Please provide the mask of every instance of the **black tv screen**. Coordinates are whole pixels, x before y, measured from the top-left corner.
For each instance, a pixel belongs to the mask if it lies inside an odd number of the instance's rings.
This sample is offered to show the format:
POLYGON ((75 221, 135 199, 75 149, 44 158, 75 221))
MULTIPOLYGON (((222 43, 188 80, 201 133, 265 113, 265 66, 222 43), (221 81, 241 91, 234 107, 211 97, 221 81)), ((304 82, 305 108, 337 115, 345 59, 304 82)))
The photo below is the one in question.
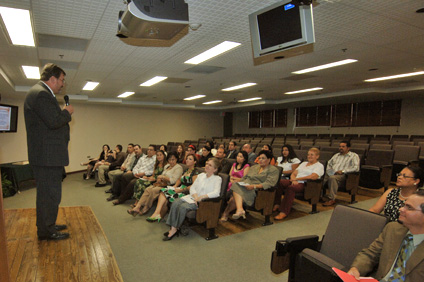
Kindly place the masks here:
POLYGON ((18 114, 18 106, 8 105, 4 104, 0 104, 0 132, 2 133, 13 132, 17 132, 18 114))
POLYGON ((299 7, 293 5, 293 7, 286 10, 286 5, 283 5, 261 14, 257 16, 261 47, 262 50, 271 47, 292 41, 302 39, 302 29, 300 17, 299 7))

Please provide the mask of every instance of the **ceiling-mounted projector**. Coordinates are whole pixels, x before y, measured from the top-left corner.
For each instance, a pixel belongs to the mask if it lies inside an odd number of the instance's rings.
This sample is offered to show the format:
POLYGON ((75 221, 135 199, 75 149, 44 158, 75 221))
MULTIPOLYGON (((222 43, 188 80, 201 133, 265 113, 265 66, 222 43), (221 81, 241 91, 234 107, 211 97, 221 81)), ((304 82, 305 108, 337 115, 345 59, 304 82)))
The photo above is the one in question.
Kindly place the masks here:
POLYGON ((120 11, 119 15, 118 32, 117 36, 121 38, 125 43, 131 44, 127 39, 134 39, 140 42, 151 42, 144 46, 154 46, 156 41, 160 42, 168 40, 178 39, 187 34, 189 22, 188 7, 184 0, 134 0, 128 2, 126 11, 120 11), (181 35, 185 30, 185 35, 181 35))

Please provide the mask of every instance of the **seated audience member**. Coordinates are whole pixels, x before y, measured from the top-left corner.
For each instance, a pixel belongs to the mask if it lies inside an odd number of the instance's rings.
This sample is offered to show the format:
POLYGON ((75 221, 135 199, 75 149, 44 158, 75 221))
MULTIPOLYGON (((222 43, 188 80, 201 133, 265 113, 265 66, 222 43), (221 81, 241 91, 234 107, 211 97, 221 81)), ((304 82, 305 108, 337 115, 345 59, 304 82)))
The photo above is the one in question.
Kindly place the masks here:
POLYGON ((162 174, 158 176, 155 183, 146 188, 144 192, 134 208, 128 213, 134 213, 142 215, 148 212, 152 206, 153 202, 157 199, 162 188, 166 187, 169 185, 174 185, 183 173, 183 169, 181 165, 177 164, 177 156, 176 152, 170 152, 167 157, 168 164, 165 165, 164 169, 162 174))
POLYGON ((397 221, 399 217, 399 208, 404 204, 405 200, 409 198, 412 194, 423 186, 424 180, 424 173, 422 169, 418 167, 411 167, 413 166, 404 168, 401 172, 397 174, 397 180, 396 184, 397 188, 391 188, 386 191, 379 199, 374 206, 369 209, 371 211, 376 213, 380 213, 384 210, 384 215, 387 216, 390 221, 397 221))
MULTIPOLYGON (((127 152, 126 153, 127 155, 125 160, 119 168, 114 170, 109 170, 108 175, 110 181, 113 186, 113 180, 115 176, 122 174, 126 172, 131 169, 134 163, 135 159, 134 144, 130 143, 127 148, 127 152)), ((110 189, 104 192, 108 193, 111 193, 111 189, 110 189)))
POLYGON ((236 211, 231 218, 238 219, 241 217, 246 218, 244 209, 243 208, 243 201, 248 206, 253 206, 256 196, 255 189, 268 189, 272 187, 277 183, 279 176, 279 170, 274 166, 270 165, 270 162, 273 156, 270 151, 259 151, 259 164, 251 167, 248 172, 247 175, 243 176, 239 182, 233 182, 231 189, 233 193, 223 214, 222 213, 221 221, 227 221, 230 212, 236 209, 236 211), (239 184, 243 182, 243 185, 239 184))
POLYGON ((339 145, 339 153, 336 154, 328 161, 326 173, 324 180, 324 184, 328 183, 329 193, 330 194, 326 196, 329 200, 323 203, 323 206, 331 206, 335 204, 336 194, 340 185, 344 185, 347 177, 346 174, 353 172, 358 172, 360 168, 360 161, 359 156, 355 153, 350 151, 350 141, 342 141, 339 145))
POLYGON ((168 147, 164 144, 163 144, 159 146, 159 150, 162 150, 165 154, 165 158, 167 155, 167 151, 168 153, 167 148, 168 147))
POLYGON ((213 156, 215 156, 215 155, 217 151, 217 148, 216 150, 215 145, 213 141, 212 140, 208 140, 208 142, 207 140, 205 146, 210 147, 211 149, 210 151, 213 156))
POLYGON ((207 160, 213 157, 212 153, 211 152, 211 148, 207 146, 204 146, 202 150, 202 155, 199 160, 199 167, 205 167, 206 163, 207 160))
POLYGON ((309 180, 316 180, 322 177, 324 173, 324 166, 318 161, 320 154, 319 149, 315 148, 309 149, 307 157, 308 161, 301 163, 297 169, 290 175, 290 180, 286 179, 281 180, 281 185, 284 192, 284 197, 281 201, 279 208, 280 213, 273 218, 276 220, 281 220, 285 218, 290 212, 295 196, 295 192, 300 192, 304 190, 304 183, 309 180))
POLYGON ((227 158, 230 159, 236 159, 238 153, 236 149, 236 142, 234 141, 230 141, 228 145, 227 158))
POLYGON ((291 145, 287 144, 288 145, 283 145, 282 150, 282 156, 278 157, 277 160, 276 165, 282 167, 283 169, 282 175, 281 179, 289 179, 290 174, 298 167, 301 162, 297 157, 296 153, 295 153, 293 148, 291 145))
MULTIPOLYGON (((134 185, 137 180, 138 179, 146 175, 152 175, 155 162, 156 162, 156 153, 154 145, 150 145, 147 150, 147 155, 142 156, 140 151, 140 156, 136 164, 131 171, 127 172, 127 173, 116 176, 112 188, 112 192, 111 196, 106 201, 113 201, 113 205, 117 205, 122 203, 129 199, 133 195, 134 191, 134 185)), ((141 148, 137 148, 136 155, 138 150, 141 151, 141 148)))
POLYGON ((282 150, 282 156, 278 157, 276 165, 283 168, 281 179, 276 191, 273 211, 277 211, 280 205, 281 199, 283 192, 282 186, 284 182, 283 179, 289 179, 292 172, 298 167, 301 162, 297 157, 291 145, 287 144, 288 145, 283 145, 282 150))
POLYGON ((167 219, 166 224, 170 226, 170 230, 164 234, 163 241, 170 241, 174 236, 179 235, 179 230, 185 219, 187 212, 189 211, 198 209, 198 204, 202 199, 219 197, 222 180, 217 174, 220 166, 219 162, 216 158, 212 158, 207 161, 205 168, 205 172, 198 175, 197 179, 195 180, 190 189, 190 195, 175 200, 172 205, 167 219))
POLYGON ((180 163, 184 163, 185 161, 186 154, 185 149, 185 148, 184 144, 178 144, 177 147, 177 154, 178 158, 177 162, 180 163))
POLYGON ((240 151, 237 156, 236 161, 232 166, 229 174, 230 176, 230 180, 229 182, 227 191, 230 191, 230 189, 233 183, 239 182, 242 178, 248 174, 250 167, 251 166, 247 163, 248 157, 247 153, 244 151, 240 151))
POLYGON ((216 158, 219 160, 221 169, 219 172, 222 173, 227 174, 230 172, 232 164, 232 162, 228 161, 229 160, 225 158, 226 156, 224 148, 218 148, 215 157, 216 158))
POLYGON ((161 210, 167 206, 168 202, 173 203, 177 199, 189 194, 191 186, 196 179, 199 172, 195 167, 197 160, 195 155, 187 155, 185 162, 187 169, 181 177, 175 184, 172 188, 162 188, 158 200, 156 209, 152 215, 152 216, 145 219, 150 222, 154 222, 156 221, 160 222, 161 218, 161 210))
MULTIPOLYGON (((270 151, 271 153, 272 154, 273 154, 272 149, 272 147, 270 145, 266 144, 267 145, 263 145, 262 150, 270 151)), ((273 156, 270 163, 271 165, 275 165, 276 163, 274 156, 273 156)), ((255 163, 259 163, 259 158, 258 156, 255 160, 255 163)))
POLYGON ((247 143, 243 145, 242 150, 246 152, 247 152, 248 156, 248 162, 250 163, 254 163, 254 162, 257 157, 258 156, 254 153, 252 148, 250 144, 247 143))
POLYGON ((102 165, 99 166, 98 171, 98 181, 95 185, 95 187, 102 187, 106 186, 106 181, 105 174, 106 172, 114 170, 119 169, 125 160, 126 156, 126 152, 122 152, 122 145, 118 144, 115 149, 114 154, 115 152, 115 160, 112 162, 105 161, 102 165))
POLYGON ((187 153, 185 154, 194 154, 198 160, 200 159, 200 155, 196 153, 196 146, 191 144, 190 144, 187 149, 187 153))
POLYGON ((104 144, 102 148, 102 152, 100 153, 99 157, 94 159, 90 159, 90 161, 86 163, 81 163, 82 166, 87 166, 86 178, 85 179, 87 180, 91 178, 92 174, 94 171, 94 167, 98 161, 99 162, 106 160, 109 153, 110 153, 110 149, 109 145, 105 144, 104 144))
POLYGON ((386 225, 380 235, 369 247, 362 250, 355 258, 348 273, 359 280, 360 276, 367 276, 377 268, 374 278, 381 282, 398 281, 413 282, 424 281, 424 190, 418 190, 408 198, 400 209, 399 222, 391 222, 386 225))
MULTIPOLYGON (((165 152, 162 150, 160 150, 156 152, 156 160, 153 172, 153 175, 149 176, 146 176, 146 175, 141 178, 137 179, 135 183, 134 190, 133 199, 134 197, 136 201, 133 206, 136 206, 139 200, 147 187, 149 187, 155 183, 159 175, 163 173, 164 168, 167 163, 165 152)), ((129 212, 131 210, 127 211, 131 214, 133 214, 129 212)))

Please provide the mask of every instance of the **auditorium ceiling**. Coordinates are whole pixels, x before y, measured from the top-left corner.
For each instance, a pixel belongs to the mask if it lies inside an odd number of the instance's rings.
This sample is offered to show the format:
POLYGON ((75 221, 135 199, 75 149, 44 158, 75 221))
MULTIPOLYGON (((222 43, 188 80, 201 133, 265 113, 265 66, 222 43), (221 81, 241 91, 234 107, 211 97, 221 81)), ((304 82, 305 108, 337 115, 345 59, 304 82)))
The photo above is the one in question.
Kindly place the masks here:
POLYGON ((278 1, 272 0, 185 0, 189 7, 189 23, 202 25, 196 30, 189 29, 187 34, 170 47, 139 47, 126 44, 117 37, 118 13, 126 7, 122 0, 0 0, 0 6, 31 10, 36 47, 13 46, 10 42, 2 22, 0 36, 0 92, 3 98, 23 98, 26 92, 37 80, 26 79, 21 67, 25 65, 42 67, 46 62, 53 62, 63 67, 67 73, 65 90, 58 96, 69 95, 73 101, 80 103, 110 104, 173 109, 232 111, 259 108, 281 108, 288 105, 309 105, 398 98, 414 96, 422 99, 424 95, 424 75, 415 76, 378 82, 363 82, 367 79, 398 74, 424 71, 424 13, 415 12, 424 7, 423 0, 319 0, 313 10, 315 34, 314 52, 255 66, 253 60, 248 15, 278 1), (235 41, 242 45, 196 66, 183 62, 224 41, 235 41), (345 59, 355 59, 359 62, 296 76, 295 71, 345 59), (141 87, 140 84, 155 76, 167 76, 167 80, 150 87, 141 87), (221 89, 253 81, 254 86, 226 93, 221 89), (323 87, 320 91, 289 95, 283 93, 312 87, 323 87), (81 90, 87 81, 101 82, 94 91, 81 90), (188 102, 182 99, 200 94, 206 97, 188 102), (128 91, 136 93, 128 98, 116 98, 120 94, 128 91), (258 101, 242 103, 237 101, 260 96, 258 101), (202 103, 220 99, 221 103, 206 105, 202 103))

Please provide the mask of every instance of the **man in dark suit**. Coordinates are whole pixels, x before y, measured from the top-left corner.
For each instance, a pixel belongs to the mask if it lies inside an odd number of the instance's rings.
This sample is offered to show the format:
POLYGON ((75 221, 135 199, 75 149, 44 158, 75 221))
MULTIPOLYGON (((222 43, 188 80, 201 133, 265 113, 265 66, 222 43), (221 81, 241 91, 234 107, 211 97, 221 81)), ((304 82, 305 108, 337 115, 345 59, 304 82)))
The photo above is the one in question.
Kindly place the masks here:
POLYGON ((58 232, 67 228, 66 225, 56 225, 58 210, 61 199, 61 189, 62 178, 64 174, 64 166, 69 165, 68 148, 68 143, 70 138, 69 125, 73 111, 72 105, 65 105, 61 110, 54 94, 59 94, 65 83, 65 73, 61 68, 54 64, 47 64, 43 69, 41 76, 41 81, 32 87, 27 94, 24 106, 24 112, 27 135, 28 158, 33 170, 37 187, 36 207, 37 219, 37 233, 39 240, 59 240, 68 238, 70 234, 58 232))
POLYGON ((424 281, 424 190, 419 190, 407 198, 402 208, 400 208, 399 222, 391 222, 386 225, 383 231, 377 239, 367 248, 362 250, 354 260, 351 268, 348 273, 359 279, 359 275, 366 275, 373 270, 376 265, 378 265, 377 271, 374 277, 380 281, 403 281, 407 282, 424 281))
POLYGON ((238 152, 236 150, 236 142, 234 141, 230 141, 228 145, 228 149, 226 158, 231 159, 236 159, 238 152))

